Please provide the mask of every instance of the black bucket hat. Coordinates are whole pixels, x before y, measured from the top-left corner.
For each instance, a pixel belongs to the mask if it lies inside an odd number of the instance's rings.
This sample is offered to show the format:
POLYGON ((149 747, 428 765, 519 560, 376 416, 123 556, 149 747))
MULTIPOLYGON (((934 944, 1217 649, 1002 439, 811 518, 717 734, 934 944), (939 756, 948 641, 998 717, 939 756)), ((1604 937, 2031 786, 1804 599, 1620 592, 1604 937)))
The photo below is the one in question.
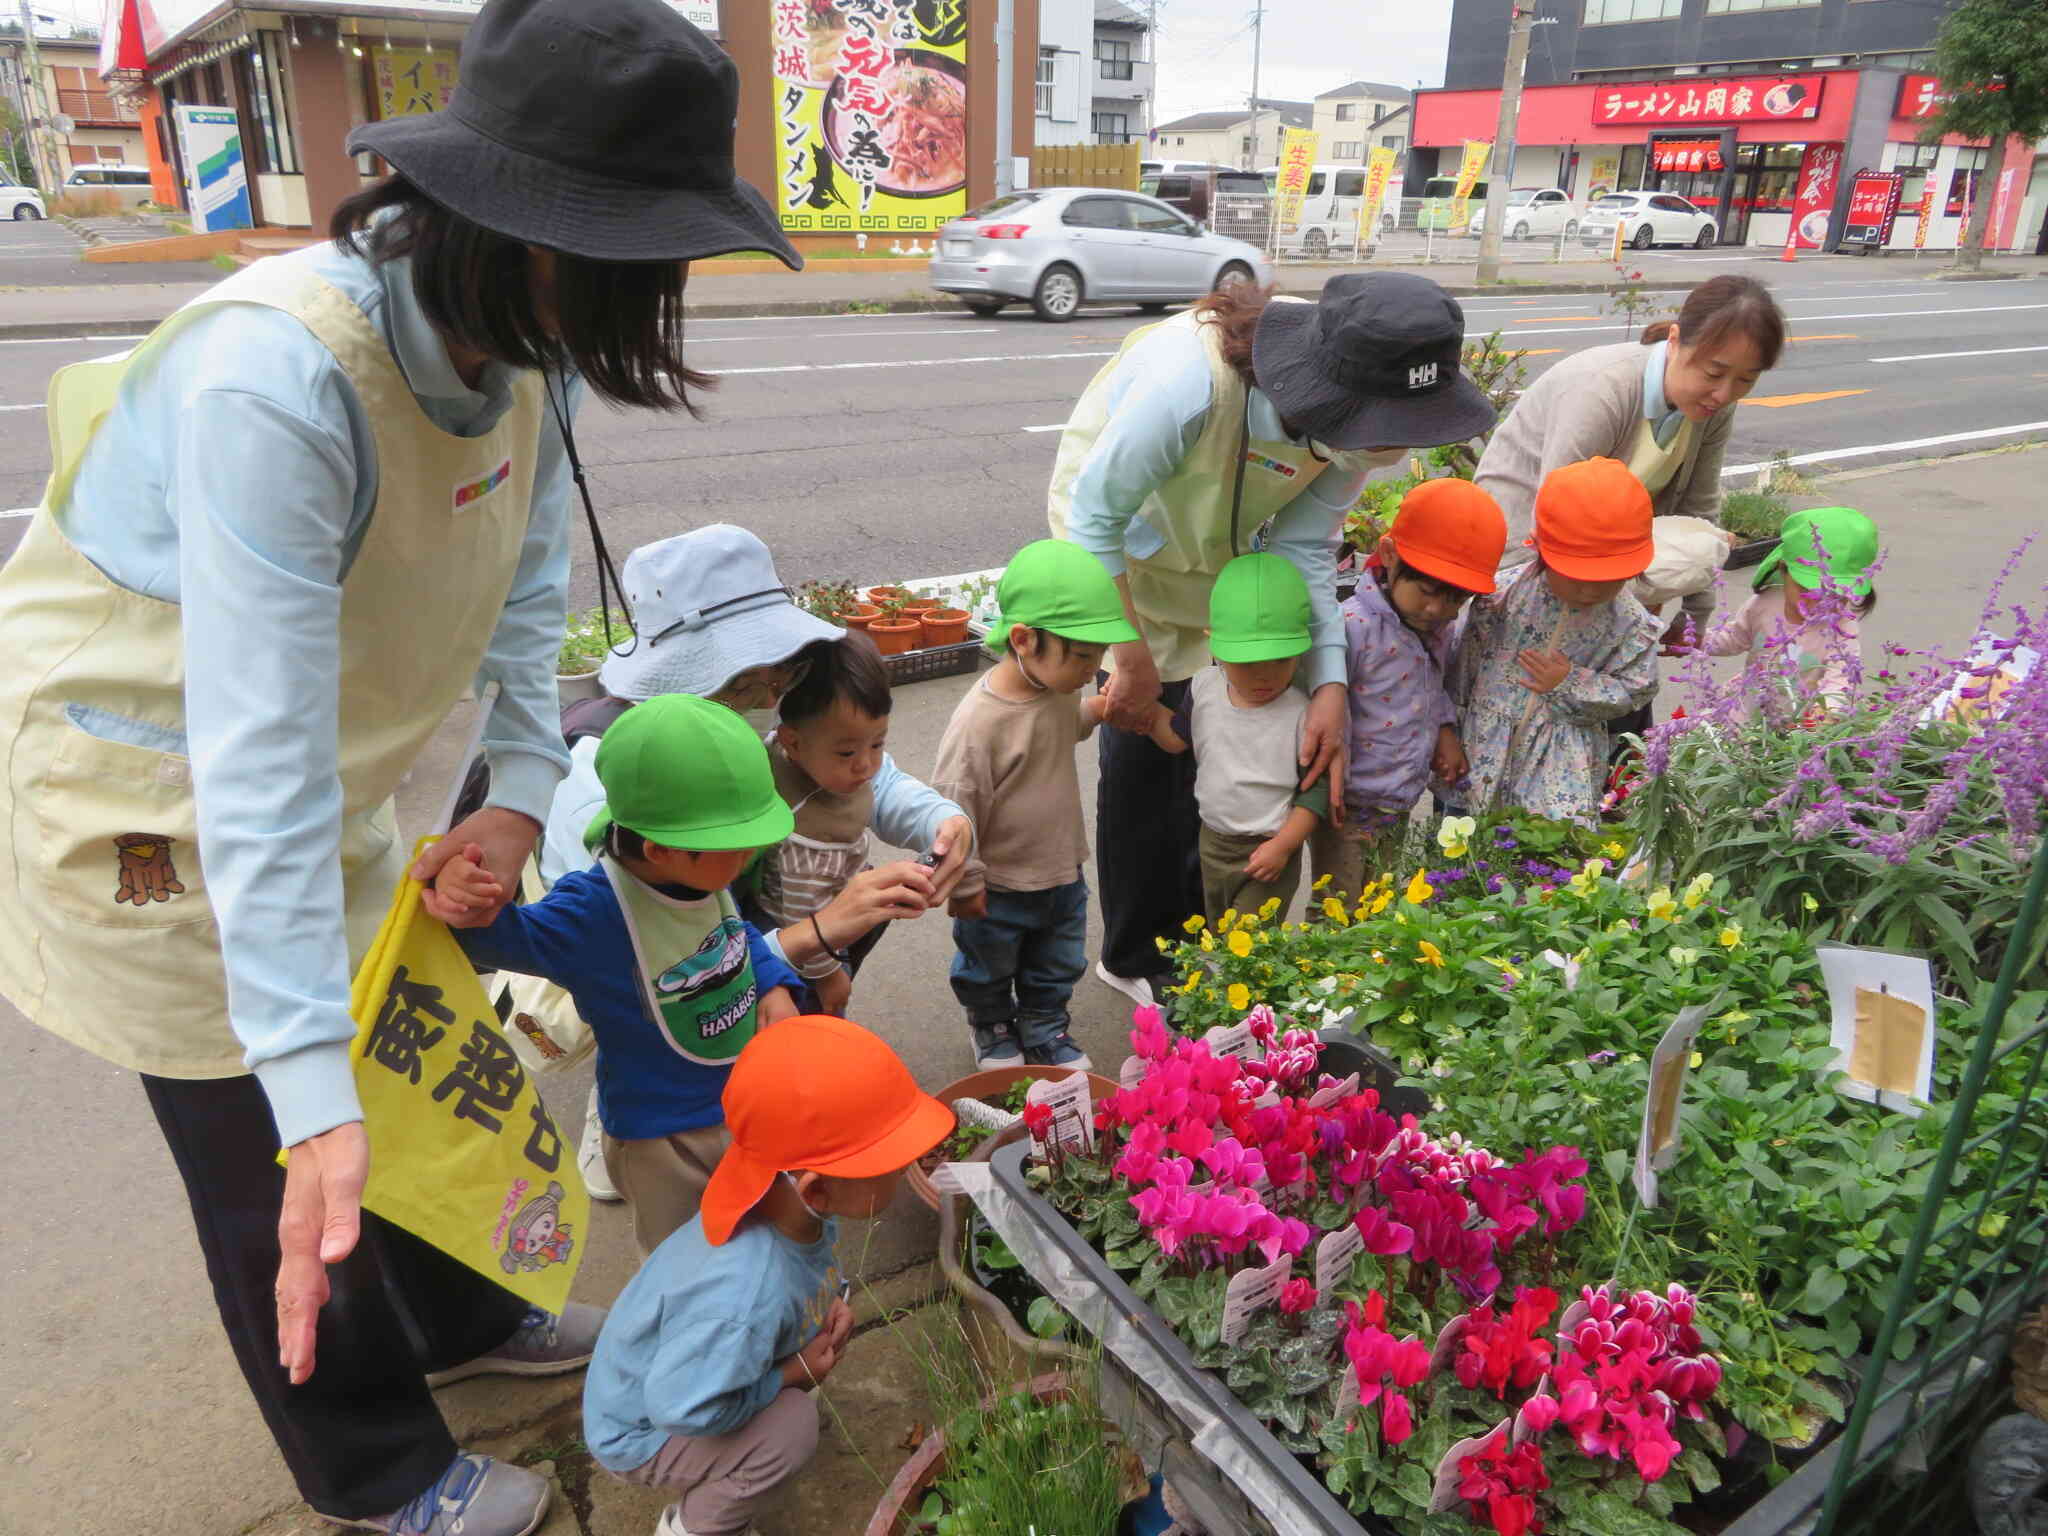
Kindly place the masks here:
POLYGON ((1460 369, 1465 323, 1461 306, 1435 282, 1409 273, 1341 274, 1327 281, 1316 304, 1275 299, 1261 312, 1253 338, 1253 368, 1259 385, 1291 428, 1333 449, 1433 447, 1468 440, 1493 427, 1497 414, 1486 396, 1460 369))
POLYGON ((733 141, 738 102, 738 70, 728 55, 661 0, 489 0, 478 13, 460 50, 460 80, 446 109, 361 125, 348 136, 347 151, 379 154, 431 199, 479 225, 514 239, 592 260, 675 262, 735 251, 769 252, 794 270, 803 265, 766 200, 734 173, 733 141))

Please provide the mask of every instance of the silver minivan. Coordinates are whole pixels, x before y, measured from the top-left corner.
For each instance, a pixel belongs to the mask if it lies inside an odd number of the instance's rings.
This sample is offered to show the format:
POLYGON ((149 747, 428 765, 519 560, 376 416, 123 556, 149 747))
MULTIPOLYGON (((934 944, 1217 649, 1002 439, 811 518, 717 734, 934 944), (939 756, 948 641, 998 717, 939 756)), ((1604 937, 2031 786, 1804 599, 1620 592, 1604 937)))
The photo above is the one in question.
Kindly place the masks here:
POLYGON ((151 200, 151 173, 145 168, 119 164, 105 163, 97 165, 75 167, 66 178, 63 187, 64 193, 87 196, 98 194, 111 194, 126 208, 151 200))

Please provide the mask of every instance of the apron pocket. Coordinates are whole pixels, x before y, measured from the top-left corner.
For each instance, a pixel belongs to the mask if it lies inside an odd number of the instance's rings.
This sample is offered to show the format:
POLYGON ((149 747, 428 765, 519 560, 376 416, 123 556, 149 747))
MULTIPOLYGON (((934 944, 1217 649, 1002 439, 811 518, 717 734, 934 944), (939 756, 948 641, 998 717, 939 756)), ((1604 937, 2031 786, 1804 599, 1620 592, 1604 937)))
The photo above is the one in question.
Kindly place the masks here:
POLYGON ((49 906, 76 920, 107 927, 166 928, 212 921, 200 868, 190 764, 178 732, 88 706, 70 705, 33 804, 38 830, 37 875, 49 906))

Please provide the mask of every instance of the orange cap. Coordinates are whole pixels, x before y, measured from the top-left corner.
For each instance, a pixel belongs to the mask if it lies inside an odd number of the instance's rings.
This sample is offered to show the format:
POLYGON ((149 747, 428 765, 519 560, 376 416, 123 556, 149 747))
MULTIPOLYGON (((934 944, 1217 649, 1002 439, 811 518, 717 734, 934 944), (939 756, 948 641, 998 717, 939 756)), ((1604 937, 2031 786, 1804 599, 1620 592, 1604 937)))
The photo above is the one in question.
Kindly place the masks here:
POLYGON ((1389 533, 1404 565, 1469 592, 1483 594, 1495 591, 1494 575, 1504 552, 1507 534, 1504 515, 1492 496, 1471 482, 1453 475, 1423 481, 1404 496, 1389 533))
POLYGON ((1534 505, 1535 544, 1543 564, 1571 579, 1603 581, 1632 578, 1646 571, 1654 556, 1652 499, 1640 480, 1620 461, 1598 456, 1560 467, 1544 478, 1534 505))
POLYGON ((861 1026, 836 1017, 811 1015, 789 1018, 762 1030, 738 1055, 722 1097, 731 1142, 705 1188, 700 1211, 707 1242, 721 1245, 783 1170, 806 1170, 846 1178, 874 1177, 901 1169, 938 1144, 954 1127, 952 1111, 919 1090, 906 1066, 886 1042, 861 1026))

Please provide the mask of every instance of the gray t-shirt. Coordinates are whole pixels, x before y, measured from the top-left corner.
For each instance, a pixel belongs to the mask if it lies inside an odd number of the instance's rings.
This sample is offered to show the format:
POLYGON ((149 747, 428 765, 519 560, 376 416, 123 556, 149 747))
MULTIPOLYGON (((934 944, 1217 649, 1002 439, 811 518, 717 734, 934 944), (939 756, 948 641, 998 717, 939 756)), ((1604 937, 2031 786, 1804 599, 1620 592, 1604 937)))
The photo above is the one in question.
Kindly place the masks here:
POLYGON ((1299 688, 1289 688, 1274 700, 1253 708, 1240 708, 1229 699, 1226 674, 1220 665, 1199 671, 1190 681, 1189 712, 1192 729, 1191 744, 1197 760, 1196 796, 1202 822, 1216 831, 1241 836, 1269 837, 1280 830, 1297 801, 1299 739, 1309 700, 1299 688))

